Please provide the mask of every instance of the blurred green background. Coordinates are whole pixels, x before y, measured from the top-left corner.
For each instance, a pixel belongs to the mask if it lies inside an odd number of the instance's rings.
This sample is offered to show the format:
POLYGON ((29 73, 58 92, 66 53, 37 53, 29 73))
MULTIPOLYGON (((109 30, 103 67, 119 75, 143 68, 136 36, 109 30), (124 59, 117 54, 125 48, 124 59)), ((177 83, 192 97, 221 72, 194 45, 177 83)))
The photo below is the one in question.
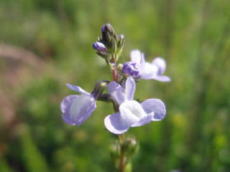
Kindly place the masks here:
POLYGON ((111 79, 111 75, 101 59, 97 56, 91 46, 100 34, 100 27, 105 23, 111 23, 118 33, 122 33, 127 37, 121 62, 129 60, 129 52, 133 49, 139 49, 145 52, 146 58, 150 61, 153 57, 160 56, 166 58, 168 66, 165 74, 173 78, 171 83, 162 83, 155 81, 142 81, 138 83, 136 97, 142 100, 152 97, 161 98, 167 104, 167 116, 165 120, 129 130, 128 134, 136 136, 140 146, 139 153, 133 158, 133 172, 176 172, 225 172, 230 171, 230 109, 230 63, 229 59, 230 49, 230 0, 126 0, 117 1, 110 0, 0 0, 0 166, 0 172, 16 171, 35 172, 55 171, 66 172, 90 172, 115 171, 110 159, 109 146, 116 138, 104 128, 103 120, 106 115, 112 113, 112 106, 98 102, 98 107, 91 118, 79 127, 66 125, 62 120, 59 105, 61 100, 66 96, 74 93, 65 87, 65 83, 78 84, 90 92, 97 80, 111 79))

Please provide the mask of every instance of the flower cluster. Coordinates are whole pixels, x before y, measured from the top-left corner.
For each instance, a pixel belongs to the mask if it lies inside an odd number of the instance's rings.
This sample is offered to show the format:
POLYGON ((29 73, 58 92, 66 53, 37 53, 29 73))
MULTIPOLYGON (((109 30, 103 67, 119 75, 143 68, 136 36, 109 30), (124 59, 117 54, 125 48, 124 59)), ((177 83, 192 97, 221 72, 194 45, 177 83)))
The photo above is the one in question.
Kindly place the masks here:
POLYGON ((136 90, 136 81, 141 79, 148 80, 152 79, 164 82, 170 81, 170 77, 163 75, 166 68, 166 63, 164 59, 160 57, 155 58, 151 63, 145 61, 144 55, 138 50, 131 51, 131 60, 123 64, 119 64, 117 63, 124 44, 124 36, 116 34, 114 30, 110 24, 107 24, 102 27, 102 35, 97 42, 93 43, 93 48, 96 50, 97 54, 104 58, 107 63, 111 68, 113 79, 112 81, 102 81, 96 84, 92 92, 90 93, 78 86, 67 84, 68 88, 80 94, 74 95, 70 95, 64 98, 61 104, 62 118, 67 124, 74 125, 80 125, 91 116, 96 107, 96 101, 100 101, 113 102, 115 113, 106 116, 104 120, 105 127, 111 132, 118 135, 126 132, 131 127, 137 127, 142 126, 153 121, 160 121, 165 117, 166 113, 165 104, 159 99, 150 98, 143 101, 144 102, 139 102, 134 99, 134 95, 136 90))

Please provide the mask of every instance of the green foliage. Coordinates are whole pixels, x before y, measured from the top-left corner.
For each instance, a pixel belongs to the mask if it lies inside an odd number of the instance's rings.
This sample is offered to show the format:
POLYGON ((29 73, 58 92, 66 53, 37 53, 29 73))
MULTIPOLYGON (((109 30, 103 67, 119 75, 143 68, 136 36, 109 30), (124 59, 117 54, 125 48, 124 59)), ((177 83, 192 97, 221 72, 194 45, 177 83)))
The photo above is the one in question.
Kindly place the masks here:
MULTIPOLYGON (((84 87, 87 91, 91 91, 97 80, 111 79, 108 69, 94 51, 91 46, 99 34, 101 25, 108 22, 112 24, 118 33, 123 33, 126 39, 123 54, 120 58, 121 62, 128 60, 130 49, 139 49, 145 52, 148 61, 157 56, 162 56, 167 60, 168 66, 166 73, 172 77, 172 82, 166 84, 155 81, 146 82, 142 81, 138 82, 136 97, 141 100, 145 97, 156 97, 164 100, 167 106, 167 117, 164 121, 152 123, 140 128, 132 128, 128 133, 135 135, 140 145, 139 154, 134 158, 132 166, 133 171, 157 171, 161 172, 175 170, 197 172, 210 171, 225 172, 230 170, 229 130, 230 82, 228 77, 230 73, 228 60, 230 43, 229 26, 230 17, 229 0, 205 0, 201 1, 183 0, 148 0, 144 1, 128 0, 119 1, 109 0, 67 0, 63 1, 49 0, 0 0, 0 43, 14 45, 34 52, 44 64, 38 67, 39 71, 29 79, 23 76, 31 76, 30 72, 24 73, 21 78, 24 82, 13 88, 9 96, 13 95, 16 122, 8 126, 2 125, 0 131, 7 131, 12 128, 8 135, 2 134, 0 145, 0 171, 51 171, 70 172, 77 171, 88 172, 115 171, 109 156, 109 145, 117 138, 113 136, 104 128, 103 120, 106 115, 112 113, 112 106, 100 103, 92 117, 79 127, 65 125, 61 119, 59 104, 63 97, 74 93, 65 87, 65 83, 77 84, 84 87), (1 149, 2 145, 7 146, 6 151, 1 149)), ((6 63, 0 63, 0 68, 5 70, 11 66, 6 63)))
POLYGON ((21 129, 23 130, 20 138, 21 140, 21 144, 23 163, 24 163, 27 170, 26 171, 36 172, 45 171, 43 172, 49 171, 46 163, 45 159, 38 149, 36 145, 33 141, 28 129, 27 129, 26 125, 25 128, 21 129))
POLYGON ((11 172, 12 171, 8 165, 7 164, 5 160, 1 158, 0 161, 0 171, 9 172, 11 172))

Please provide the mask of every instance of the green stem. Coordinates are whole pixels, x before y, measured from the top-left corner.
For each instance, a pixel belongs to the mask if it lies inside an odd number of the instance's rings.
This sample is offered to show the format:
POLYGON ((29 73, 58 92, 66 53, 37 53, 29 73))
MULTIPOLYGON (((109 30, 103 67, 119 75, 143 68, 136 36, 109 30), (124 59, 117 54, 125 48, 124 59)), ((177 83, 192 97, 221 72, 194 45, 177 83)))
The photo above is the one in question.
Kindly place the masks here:
POLYGON ((125 155, 124 151, 122 147, 125 137, 124 135, 119 135, 118 138, 119 136, 119 141, 120 151, 119 164, 118 169, 119 167, 119 172, 125 172, 125 168, 126 164, 125 155))
MULTIPOLYGON (((123 144, 125 140, 125 136, 124 135, 120 135, 118 136, 119 142, 119 160, 118 171, 121 172, 125 172, 126 163, 126 159, 124 150, 123 148, 123 144)), ((119 77, 118 71, 117 70, 117 66, 115 62, 115 60, 114 63, 110 63, 110 67, 112 72, 112 77, 113 81, 118 81, 119 77)), ((113 102, 115 112, 116 112, 120 111, 118 109, 118 105, 114 103, 113 102)), ((114 59, 116 59, 115 57, 114 59)))

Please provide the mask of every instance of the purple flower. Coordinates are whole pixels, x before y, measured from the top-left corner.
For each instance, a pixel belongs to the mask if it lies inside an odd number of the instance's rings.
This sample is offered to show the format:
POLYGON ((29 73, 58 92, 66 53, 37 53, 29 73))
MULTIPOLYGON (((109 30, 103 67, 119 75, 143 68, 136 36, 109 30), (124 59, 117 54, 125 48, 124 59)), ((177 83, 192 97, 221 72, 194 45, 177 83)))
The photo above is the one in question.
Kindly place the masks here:
POLYGON ((163 74, 165 71, 166 67, 166 63, 164 59, 160 57, 155 58, 152 62, 153 63, 145 62, 145 60, 144 55, 138 50, 134 50, 132 51, 131 52, 131 61, 124 64, 122 70, 122 72, 137 79, 144 79, 146 80, 153 79, 164 82, 169 82, 170 80, 171 79, 167 76, 163 75, 163 74))
POLYGON ((69 84, 66 84, 66 86, 70 89, 79 93, 81 94, 77 95, 70 95, 66 97, 62 100, 61 105, 62 117, 64 121, 68 124, 73 125, 78 125, 82 124, 85 120, 89 118, 96 107, 96 101, 93 95, 87 92, 81 88, 81 87, 69 84))
POLYGON ((161 100, 157 99, 148 99, 140 103, 134 100, 133 100, 136 87, 135 81, 132 77, 128 77, 125 84, 125 88, 113 81, 108 84, 108 88, 109 92, 113 99, 118 105, 119 103, 119 112, 107 116, 104 121, 105 127, 111 132, 115 134, 121 134, 127 131, 131 127, 135 127, 142 126, 153 121, 159 121, 163 119, 165 117, 166 113, 166 109, 164 104, 161 100))

